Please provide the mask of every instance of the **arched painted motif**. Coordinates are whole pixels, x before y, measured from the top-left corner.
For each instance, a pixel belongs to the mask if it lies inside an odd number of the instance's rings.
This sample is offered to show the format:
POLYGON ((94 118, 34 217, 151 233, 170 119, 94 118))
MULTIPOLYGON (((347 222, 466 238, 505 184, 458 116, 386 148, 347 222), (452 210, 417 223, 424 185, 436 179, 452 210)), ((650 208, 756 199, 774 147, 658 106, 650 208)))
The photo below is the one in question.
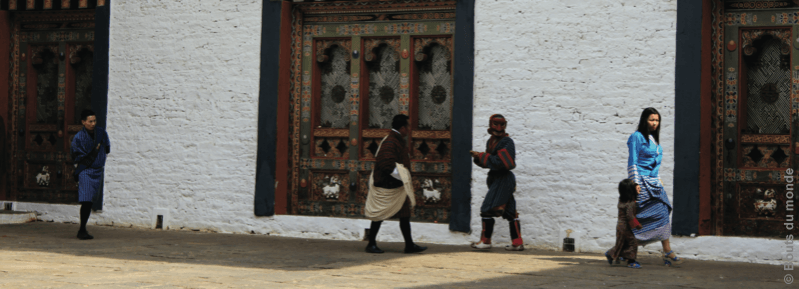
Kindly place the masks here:
POLYGON ((367 40, 365 46, 370 47, 365 57, 368 74, 369 83, 368 98, 368 112, 368 128, 387 129, 391 128, 391 118, 400 112, 400 57, 398 51, 398 47, 394 47, 394 44, 399 44, 399 39, 383 41, 372 41, 367 40))
POLYGON ((317 51, 324 51, 323 55, 317 55, 318 67, 320 76, 319 85, 320 105, 319 126, 325 128, 345 128, 349 127, 350 117, 349 119, 350 109, 349 99, 350 83, 350 56, 349 41, 335 40, 337 41, 320 41, 316 44, 321 48, 317 51))

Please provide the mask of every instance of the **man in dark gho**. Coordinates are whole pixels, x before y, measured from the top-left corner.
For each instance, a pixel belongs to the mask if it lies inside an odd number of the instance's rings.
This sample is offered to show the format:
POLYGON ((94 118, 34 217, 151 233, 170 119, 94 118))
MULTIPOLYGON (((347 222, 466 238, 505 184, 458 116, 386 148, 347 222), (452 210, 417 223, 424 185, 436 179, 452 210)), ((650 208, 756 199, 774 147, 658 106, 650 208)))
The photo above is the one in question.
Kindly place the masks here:
POLYGON ((86 225, 90 215, 92 206, 93 199, 99 194, 99 191, 102 187, 104 167, 107 155, 110 153, 110 142, 107 134, 104 129, 96 126, 96 114, 91 110, 84 110, 81 114, 81 122, 84 127, 74 137, 71 144, 71 155, 75 165, 75 171, 73 177, 78 183, 79 202, 81 203, 80 212, 80 228, 76 238, 83 240, 93 239, 93 236, 89 235, 86 229, 86 225))
POLYGON ((483 227, 480 241, 471 245, 474 249, 490 249, 495 217, 501 217, 509 221, 510 233, 513 245, 506 246, 505 250, 514 251, 520 251, 524 250, 516 204, 513 194, 516 189, 515 175, 511 171, 516 167, 515 160, 515 149, 514 142, 505 131, 507 120, 500 113, 490 116, 488 132, 491 136, 487 143, 486 152, 478 152, 470 151, 476 165, 489 169, 487 180, 489 190, 481 206, 482 227, 483 227))
POLYGON ((412 239, 410 221, 412 207, 415 207, 415 199, 409 170, 410 166, 410 157, 405 138, 408 136, 410 130, 408 121, 409 117, 400 113, 394 117, 392 123, 392 129, 382 142, 376 154, 376 162, 369 183, 369 188, 364 209, 365 216, 372 221, 370 227, 369 242, 364 251, 371 253, 384 253, 376 245, 376 237, 383 220, 391 218, 400 218, 400 227, 405 243, 404 253, 415 253, 425 251, 427 247, 417 246, 412 239))

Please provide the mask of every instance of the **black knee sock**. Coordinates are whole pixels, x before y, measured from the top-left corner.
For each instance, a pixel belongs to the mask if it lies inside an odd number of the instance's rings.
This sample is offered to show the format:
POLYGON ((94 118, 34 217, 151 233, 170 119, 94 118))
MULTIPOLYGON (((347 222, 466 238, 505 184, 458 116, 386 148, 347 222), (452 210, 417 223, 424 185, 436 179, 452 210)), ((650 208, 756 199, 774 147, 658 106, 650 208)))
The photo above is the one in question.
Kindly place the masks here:
POLYGON ((509 226, 510 230, 511 240, 514 240, 520 237, 520 228, 518 220, 512 220, 514 221, 509 221, 509 226))
POLYGON ((92 203, 93 202, 83 202, 81 203, 80 212, 80 229, 78 229, 82 232, 86 232, 86 225, 91 213, 92 203))
POLYGON ((378 233, 382 223, 382 221, 372 221, 370 226, 370 230, 369 241, 368 246, 371 246, 376 245, 376 237, 378 233))
POLYGON ((509 220, 510 233, 513 246, 519 246, 523 244, 523 242, 520 230, 521 226, 520 225, 518 217, 517 219, 510 221, 509 220))
POLYGON ((400 220, 400 227, 403 237, 405 241, 406 248, 412 247, 414 244, 412 239, 410 222, 410 218, 408 217, 401 217, 400 220))
POLYGON ((493 232, 495 221, 493 218, 484 218, 482 219, 484 227, 483 237, 490 240, 493 232))

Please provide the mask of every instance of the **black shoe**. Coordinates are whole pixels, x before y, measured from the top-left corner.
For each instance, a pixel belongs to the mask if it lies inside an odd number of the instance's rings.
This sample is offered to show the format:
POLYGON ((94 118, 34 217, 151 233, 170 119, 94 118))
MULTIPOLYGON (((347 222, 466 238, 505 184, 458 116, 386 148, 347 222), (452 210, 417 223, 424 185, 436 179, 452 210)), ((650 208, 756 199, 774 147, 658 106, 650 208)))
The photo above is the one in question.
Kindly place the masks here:
POLYGON ((424 251, 428 248, 427 247, 421 246, 415 244, 411 247, 406 247, 404 251, 404 253, 416 253, 424 251))
POLYGON ((88 232, 86 231, 79 231, 77 235, 77 238, 81 240, 88 240, 93 239, 93 236, 88 234, 88 232))
POLYGON ((365 249, 366 252, 369 253, 384 253, 384 251, 380 249, 375 245, 368 245, 365 249))

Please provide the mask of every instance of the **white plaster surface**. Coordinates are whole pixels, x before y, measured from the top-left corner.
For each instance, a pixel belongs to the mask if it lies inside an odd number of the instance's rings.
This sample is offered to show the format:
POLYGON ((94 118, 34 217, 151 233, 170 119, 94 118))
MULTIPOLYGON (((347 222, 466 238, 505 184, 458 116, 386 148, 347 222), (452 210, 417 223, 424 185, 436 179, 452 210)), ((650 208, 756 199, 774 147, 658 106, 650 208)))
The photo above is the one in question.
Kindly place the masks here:
POLYGON ((106 174, 104 213, 95 215, 99 223, 148 227, 154 226, 155 215, 165 215, 164 223, 170 227, 214 230, 222 232, 247 232, 255 218, 252 213, 256 161, 261 20, 262 0, 240 1, 116 1, 111 7, 110 57, 108 129, 112 143, 112 151, 108 160, 106 174))
MULTIPOLYGON (((566 229, 571 229, 579 252, 605 252, 615 241, 617 183, 626 177, 627 137, 635 130, 641 110, 652 105, 663 114, 661 138, 665 156, 660 173, 671 198, 674 158, 674 82, 676 39, 676 0, 609 0, 581 1, 477 0, 475 15, 475 73, 474 150, 484 150, 488 115, 501 112, 509 119, 508 131, 517 143, 517 194, 523 234, 527 247, 560 250, 566 229)), ((153 227, 155 214, 165 215, 165 229, 202 230, 223 233, 251 233, 296 237, 353 240, 361 240, 369 220, 295 216, 254 217, 253 212, 258 108, 261 1, 183 1, 116 1, 112 7, 108 129, 113 144, 106 171, 104 211, 93 214, 90 223, 102 225, 153 227)), ((774 263, 785 257, 784 240, 728 237, 674 237, 672 247, 684 258, 774 263)), ((479 208, 486 192, 486 170, 473 167, 472 234, 450 232, 446 224, 413 223, 413 233, 416 241, 464 245, 478 239, 480 231, 479 208)), ((38 211, 42 221, 77 222, 78 206, 17 203, 17 210, 38 211)), ((402 241, 396 221, 384 223, 378 241, 402 241)), ((493 242, 499 246, 509 243, 508 224, 498 219, 493 242)), ((661 249, 655 244, 642 248, 643 252, 661 249)))
POLYGON ((69 205, 53 204, 35 203, 15 202, 14 206, 16 211, 35 212, 38 214, 37 220, 66 223, 79 223, 79 205, 69 205))
POLYGON ((0 225, 7 224, 20 224, 30 222, 34 222, 38 219, 35 212, 12 212, 14 213, 6 212, 0 212, 0 225))
MULTIPOLYGON (((672 191, 674 121, 674 82, 676 39, 676 1, 564 1, 534 1, 536 5, 522 5, 525 1, 477 1, 475 16, 475 73, 474 146, 482 151, 489 136, 485 132, 490 114, 501 113, 508 119, 507 131, 515 141, 517 162, 515 172, 517 180, 516 198, 525 242, 534 247, 558 249, 567 229, 575 230, 577 246, 583 251, 603 252, 614 244, 617 213, 617 183, 627 177, 627 138, 635 131, 642 108, 653 106, 662 113, 661 142, 665 151, 660 175, 671 198, 672 191)), ((474 221, 479 219, 479 209, 486 192, 486 170, 474 167, 472 210, 474 221)), ((509 237, 507 222, 497 222, 494 239, 506 241, 509 237)), ((472 223, 474 239, 479 235, 480 222, 472 223)))

